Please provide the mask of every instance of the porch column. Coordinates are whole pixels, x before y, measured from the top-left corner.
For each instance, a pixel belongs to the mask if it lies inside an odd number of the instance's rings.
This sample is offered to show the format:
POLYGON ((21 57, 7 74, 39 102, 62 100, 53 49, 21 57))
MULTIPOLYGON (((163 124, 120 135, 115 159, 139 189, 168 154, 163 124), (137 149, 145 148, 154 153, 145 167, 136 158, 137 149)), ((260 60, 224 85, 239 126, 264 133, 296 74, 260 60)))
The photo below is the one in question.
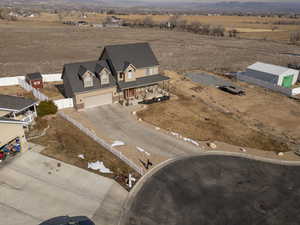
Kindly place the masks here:
POLYGON ((34 103, 34 112, 36 118, 37 116, 36 105, 34 103))

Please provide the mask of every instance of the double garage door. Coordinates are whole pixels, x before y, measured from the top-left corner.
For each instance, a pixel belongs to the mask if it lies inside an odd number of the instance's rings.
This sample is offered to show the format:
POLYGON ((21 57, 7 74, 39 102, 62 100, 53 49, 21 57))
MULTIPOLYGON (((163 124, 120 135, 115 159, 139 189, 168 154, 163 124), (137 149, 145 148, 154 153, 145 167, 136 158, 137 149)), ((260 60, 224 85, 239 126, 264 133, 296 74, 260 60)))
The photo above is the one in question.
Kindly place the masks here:
POLYGON ((103 94, 94 96, 85 97, 84 100, 84 108, 91 108, 103 105, 112 104, 112 93, 105 93, 107 94, 103 94))

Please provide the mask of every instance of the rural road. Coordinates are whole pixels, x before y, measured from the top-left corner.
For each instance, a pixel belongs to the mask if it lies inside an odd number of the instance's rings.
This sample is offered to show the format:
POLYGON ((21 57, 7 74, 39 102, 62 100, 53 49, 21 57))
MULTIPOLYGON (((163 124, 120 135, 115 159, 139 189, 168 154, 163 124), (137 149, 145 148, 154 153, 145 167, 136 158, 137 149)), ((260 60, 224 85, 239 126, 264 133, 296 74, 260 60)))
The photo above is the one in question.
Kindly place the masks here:
POLYGON ((120 140, 133 146, 138 146, 144 149, 149 153, 153 153, 164 156, 168 158, 185 154, 192 154, 199 153, 199 148, 193 144, 178 140, 175 138, 162 132, 157 131, 151 127, 136 120, 130 113, 130 112, 123 107, 117 104, 112 105, 108 105, 90 109, 84 110, 86 111, 80 113, 84 118, 89 120, 94 126, 95 130, 99 130, 112 140, 120 140))
POLYGON ((86 216, 92 219, 96 225, 113 225, 117 224, 123 203, 129 193, 113 180, 101 176, 47 157, 35 152, 28 151, 0 167, 0 225, 37 225, 41 222, 54 217, 67 215, 72 216, 86 216))
POLYGON ((144 178, 133 189, 123 213, 121 225, 130 225, 183 224, 187 225, 202 224, 218 225, 223 224, 240 224, 251 225, 255 224, 274 225, 290 224, 295 225, 300 221, 299 209, 300 205, 300 180, 296 179, 300 171, 300 165, 286 165, 254 160, 249 158, 229 155, 208 155, 186 157, 171 161, 144 178))

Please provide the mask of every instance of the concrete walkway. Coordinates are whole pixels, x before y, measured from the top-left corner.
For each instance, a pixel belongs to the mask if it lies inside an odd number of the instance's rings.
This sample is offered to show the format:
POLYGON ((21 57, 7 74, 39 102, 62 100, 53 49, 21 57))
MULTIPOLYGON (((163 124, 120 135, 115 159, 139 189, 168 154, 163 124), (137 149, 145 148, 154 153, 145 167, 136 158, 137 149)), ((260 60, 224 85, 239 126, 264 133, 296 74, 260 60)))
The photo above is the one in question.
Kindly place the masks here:
POLYGON ((95 225, 115 225, 119 217, 121 208, 128 193, 118 184, 112 180, 47 157, 36 152, 28 151, 0 167, 0 225, 36 225, 45 220, 50 218, 64 215, 77 216, 83 215, 94 219, 95 225))

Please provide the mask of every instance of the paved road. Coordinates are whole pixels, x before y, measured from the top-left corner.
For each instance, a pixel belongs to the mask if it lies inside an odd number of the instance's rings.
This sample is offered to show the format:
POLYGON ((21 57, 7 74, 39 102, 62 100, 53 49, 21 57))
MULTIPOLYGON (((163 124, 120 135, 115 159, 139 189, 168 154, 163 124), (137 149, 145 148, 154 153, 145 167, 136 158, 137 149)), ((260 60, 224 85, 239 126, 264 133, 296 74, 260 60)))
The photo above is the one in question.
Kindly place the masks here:
POLYGON ((199 149, 193 144, 178 140, 171 136, 155 130, 151 127, 144 124, 138 121, 123 107, 117 104, 112 105, 108 105, 86 110, 87 111, 81 112, 85 117, 93 123, 97 130, 99 130, 103 133, 109 138, 113 140, 121 140, 128 144, 134 146, 138 146, 146 150, 147 152, 162 155, 166 157, 172 157, 177 156, 183 154, 194 153, 198 153, 199 149))
POLYGON ((288 224, 293 225, 299 224, 300 218, 299 210, 300 206, 300 179, 297 179, 300 172, 300 166, 286 166, 232 156, 212 155, 187 157, 170 163, 155 172, 139 185, 133 189, 135 193, 128 203, 121 225, 153 225, 160 224, 169 225, 173 224, 198 225, 211 225, 236 224, 251 225, 255 224, 274 225, 288 224))
POLYGON ((0 225, 37 225, 42 221, 46 220, 53 217, 65 215, 76 216, 82 215, 87 216, 93 219, 97 225, 113 225, 117 224, 118 218, 123 203, 128 193, 118 184, 112 180, 89 172, 44 156, 36 152, 26 152, 8 163, 0 166, 0 225), (59 162, 62 166, 57 166, 59 162))

